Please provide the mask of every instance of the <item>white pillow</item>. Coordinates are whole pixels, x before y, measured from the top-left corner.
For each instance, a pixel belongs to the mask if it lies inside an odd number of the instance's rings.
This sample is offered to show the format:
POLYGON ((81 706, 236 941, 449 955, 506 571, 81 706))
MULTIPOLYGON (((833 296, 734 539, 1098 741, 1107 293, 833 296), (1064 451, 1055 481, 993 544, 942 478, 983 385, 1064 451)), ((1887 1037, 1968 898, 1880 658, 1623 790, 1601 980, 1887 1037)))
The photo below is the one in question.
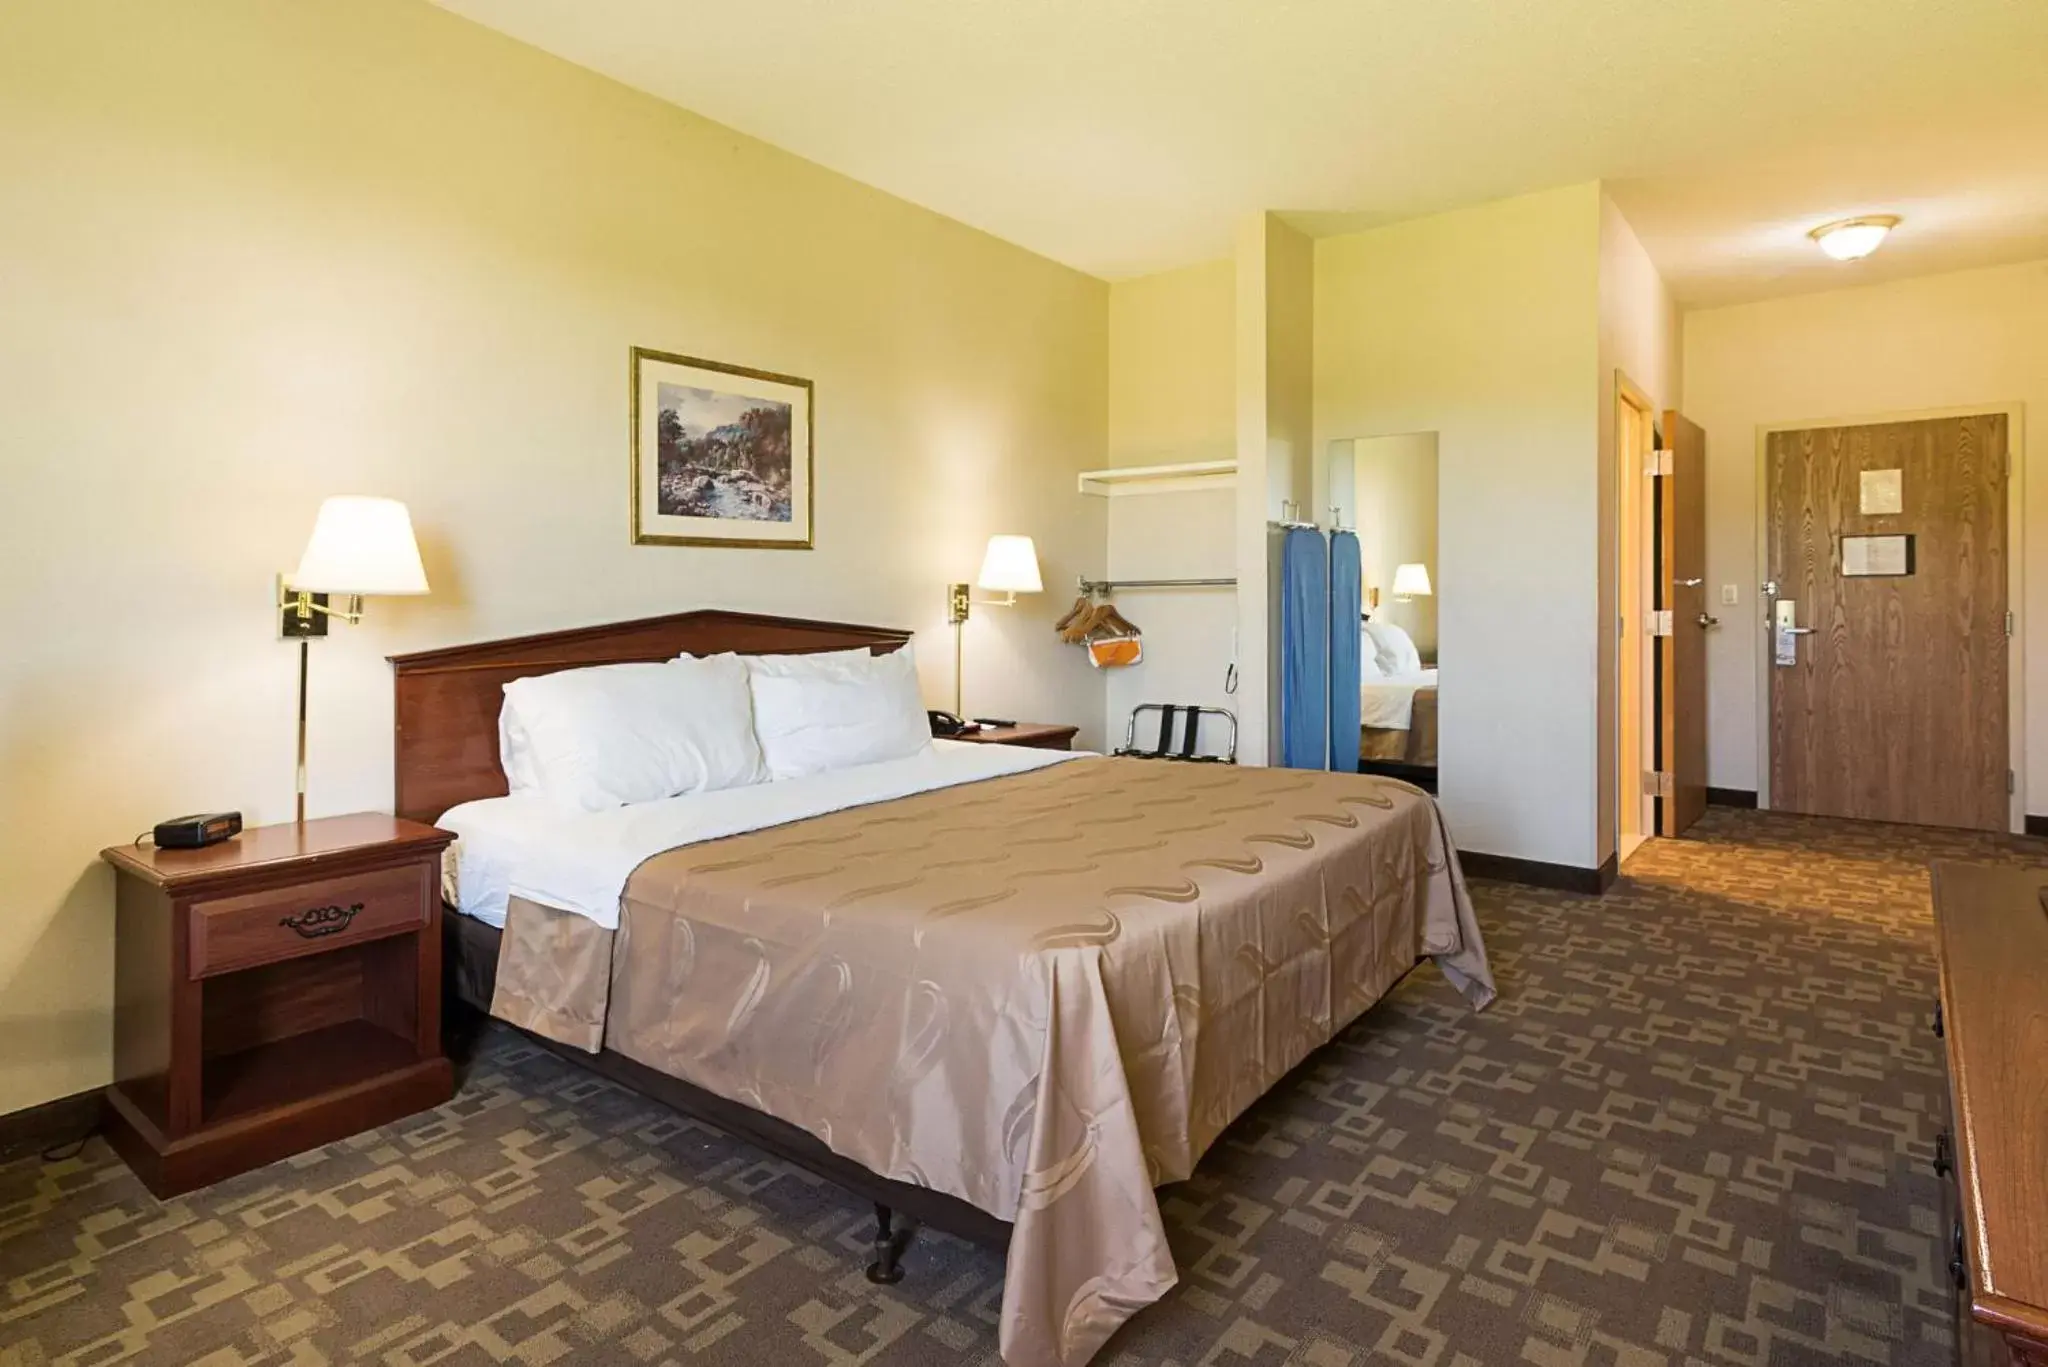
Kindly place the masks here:
POLYGON ((1361 634, 1360 669, 1361 681, 1370 681, 1386 678, 1386 673, 1379 663, 1376 653, 1377 647, 1369 634, 1362 629, 1361 634))
POLYGON ((878 657, 864 650, 806 655, 752 656, 746 658, 756 732, 771 778, 781 780, 915 755, 931 747, 930 729, 920 693, 912 651, 909 647, 878 657))
POLYGON ((752 725, 746 668, 736 656, 581 668, 516 680, 504 686, 508 718, 501 713, 501 734, 524 735, 522 763, 530 760, 533 783, 555 804, 570 811, 600 811, 687 793, 726 789, 763 781, 768 776, 752 725))
POLYGON ((1380 667, 1388 676, 1415 675, 1421 668, 1419 652, 1409 634, 1397 625, 1374 621, 1366 623, 1365 629, 1377 655, 1380 667))
POLYGON ((507 698, 501 706, 498 730, 500 761, 511 794, 539 788, 540 784, 526 731, 511 700, 507 698))

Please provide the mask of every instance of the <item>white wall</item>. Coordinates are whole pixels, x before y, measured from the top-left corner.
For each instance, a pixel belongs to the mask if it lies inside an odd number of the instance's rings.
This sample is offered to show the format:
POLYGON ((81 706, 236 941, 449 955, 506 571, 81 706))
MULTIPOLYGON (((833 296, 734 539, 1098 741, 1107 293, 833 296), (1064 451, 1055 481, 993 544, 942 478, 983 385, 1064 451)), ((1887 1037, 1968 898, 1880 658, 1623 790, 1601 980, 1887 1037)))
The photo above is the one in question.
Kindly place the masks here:
MULTIPOLYGON (((174 7, 74 0, 0 10, 0 573, 0 1113, 107 1081, 111 880, 96 853, 170 813, 234 806, 259 823, 291 815, 294 655, 275 639, 271 578, 295 562, 323 494, 388 493, 411 503, 435 591, 428 599, 372 601, 368 622, 314 647, 312 812, 385 807, 392 787, 389 652, 712 605, 915 627, 928 698, 951 699, 944 584, 971 576, 990 532, 1036 536, 1049 589, 1101 564, 1106 509, 1075 491, 1075 472, 1105 463, 1106 286, 411 0, 188 0, 174 7), (817 391, 817 550, 807 553, 632 547, 627 538, 627 357, 635 343, 809 376, 817 391)), ((968 698, 977 711, 1080 724, 1099 743, 1102 681, 1048 629, 1072 598, 1051 591, 969 622, 968 698)))
POLYGON ((2024 595, 2014 610, 2021 616, 2025 675, 2027 811, 2048 811, 2048 434, 2048 262, 2035 262, 1689 313, 1685 320, 1685 409, 1706 430, 1709 471, 1708 576, 1716 604, 1723 583, 1739 587, 1741 605, 1717 611, 1725 625, 1709 637, 1710 784, 1753 791, 1758 785, 1758 656, 1764 640, 1759 606, 1757 436, 1759 426, 1829 422, 1921 410, 2016 403, 2025 405, 2024 447, 2014 465, 2024 479, 2024 595))
MULTIPOLYGON (((1121 744, 1132 709, 1142 702, 1194 704, 1237 711, 1238 698, 1225 692, 1226 667, 1231 663, 1236 628, 1236 595, 1228 589, 1165 589, 1122 591, 1116 598, 1120 610, 1143 630, 1144 660, 1135 666, 1104 671, 1108 703, 1104 730, 1109 744, 1121 744)), ((1222 488, 1110 499, 1108 569, 1111 578, 1229 578, 1237 574, 1234 550, 1235 490, 1222 488)), ((1213 719, 1204 722, 1200 738, 1204 753, 1223 753, 1229 728, 1213 719)), ((1147 747, 1156 739, 1156 726, 1140 735, 1147 747)))
MULTIPOLYGON (((1230 259, 1115 283, 1109 290, 1108 463, 1117 467, 1234 458, 1236 450, 1235 266, 1230 259)), ((1105 672, 1105 739, 1120 744, 1132 708, 1141 702, 1177 702, 1236 709, 1237 699, 1222 691, 1237 627, 1237 595, 1227 590, 1177 590, 1121 593, 1118 605, 1144 632, 1145 657, 1139 665, 1105 672)), ((1234 577, 1234 493, 1223 488, 1109 498, 1107 574, 1127 578, 1234 577)), ((1204 727, 1203 743, 1220 748, 1227 734, 1204 727)))
POLYGON ((1477 851, 1584 867, 1597 863, 1598 522, 1599 188, 1588 183, 1317 242, 1314 318, 1315 430, 1318 447, 1339 438, 1421 431, 1440 433, 1440 798, 1460 845, 1477 851))
POLYGON ((1618 382, 1622 376, 1650 401, 1660 425, 1664 409, 1682 407, 1682 318, 1669 290, 1635 233, 1605 193, 1600 196, 1599 254, 1599 555, 1600 559, 1598 704, 1599 860, 1616 852, 1618 783, 1617 528, 1618 476, 1616 466, 1618 382))

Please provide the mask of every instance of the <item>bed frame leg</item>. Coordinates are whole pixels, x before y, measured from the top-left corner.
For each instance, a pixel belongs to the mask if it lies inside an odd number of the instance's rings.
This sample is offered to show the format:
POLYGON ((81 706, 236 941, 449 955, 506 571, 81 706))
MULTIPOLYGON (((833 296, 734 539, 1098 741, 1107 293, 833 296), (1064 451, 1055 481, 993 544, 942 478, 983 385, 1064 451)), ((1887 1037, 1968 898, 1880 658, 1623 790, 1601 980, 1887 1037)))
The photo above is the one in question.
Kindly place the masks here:
POLYGON ((873 1284, 892 1285, 901 1281, 904 1274, 900 1261, 901 1254, 908 1241, 908 1230, 900 1235, 894 1230, 894 1215, 890 1207, 877 1202, 874 1207, 877 1224, 873 1245, 875 1260, 866 1268, 866 1276, 873 1284))

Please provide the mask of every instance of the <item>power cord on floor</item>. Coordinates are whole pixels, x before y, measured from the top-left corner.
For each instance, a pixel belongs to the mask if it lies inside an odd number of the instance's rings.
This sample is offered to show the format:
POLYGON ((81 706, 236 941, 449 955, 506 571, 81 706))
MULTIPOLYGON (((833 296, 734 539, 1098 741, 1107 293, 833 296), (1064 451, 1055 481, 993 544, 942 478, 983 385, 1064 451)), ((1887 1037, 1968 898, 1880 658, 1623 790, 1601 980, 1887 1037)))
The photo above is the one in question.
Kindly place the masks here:
POLYGON ((96 1132, 90 1130, 73 1142, 57 1145, 43 1151, 40 1155, 41 1161, 48 1163, 64 1162, 78 1157, 96 1132))

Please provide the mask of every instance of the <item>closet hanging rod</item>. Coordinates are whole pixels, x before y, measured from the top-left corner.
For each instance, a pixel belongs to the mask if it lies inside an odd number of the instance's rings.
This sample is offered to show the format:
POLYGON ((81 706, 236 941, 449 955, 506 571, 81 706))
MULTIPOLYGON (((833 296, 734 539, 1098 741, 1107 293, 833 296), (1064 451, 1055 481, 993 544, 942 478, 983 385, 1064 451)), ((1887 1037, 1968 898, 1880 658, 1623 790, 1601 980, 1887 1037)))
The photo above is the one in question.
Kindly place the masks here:
POLYGON ((1267 525, 1271 528, 1312 530, 1319 531, 1324 530, 1319 523, 1311 522, 1274 519, 1269 519, 1267 525))
POLYGON ((1084 576, 1079 579, 1079 591, 1084 595, 1113 592, 1118 589, 1200 588, 1236 587, 1237 578, 1210 578, 1091 580, 1084 576))

